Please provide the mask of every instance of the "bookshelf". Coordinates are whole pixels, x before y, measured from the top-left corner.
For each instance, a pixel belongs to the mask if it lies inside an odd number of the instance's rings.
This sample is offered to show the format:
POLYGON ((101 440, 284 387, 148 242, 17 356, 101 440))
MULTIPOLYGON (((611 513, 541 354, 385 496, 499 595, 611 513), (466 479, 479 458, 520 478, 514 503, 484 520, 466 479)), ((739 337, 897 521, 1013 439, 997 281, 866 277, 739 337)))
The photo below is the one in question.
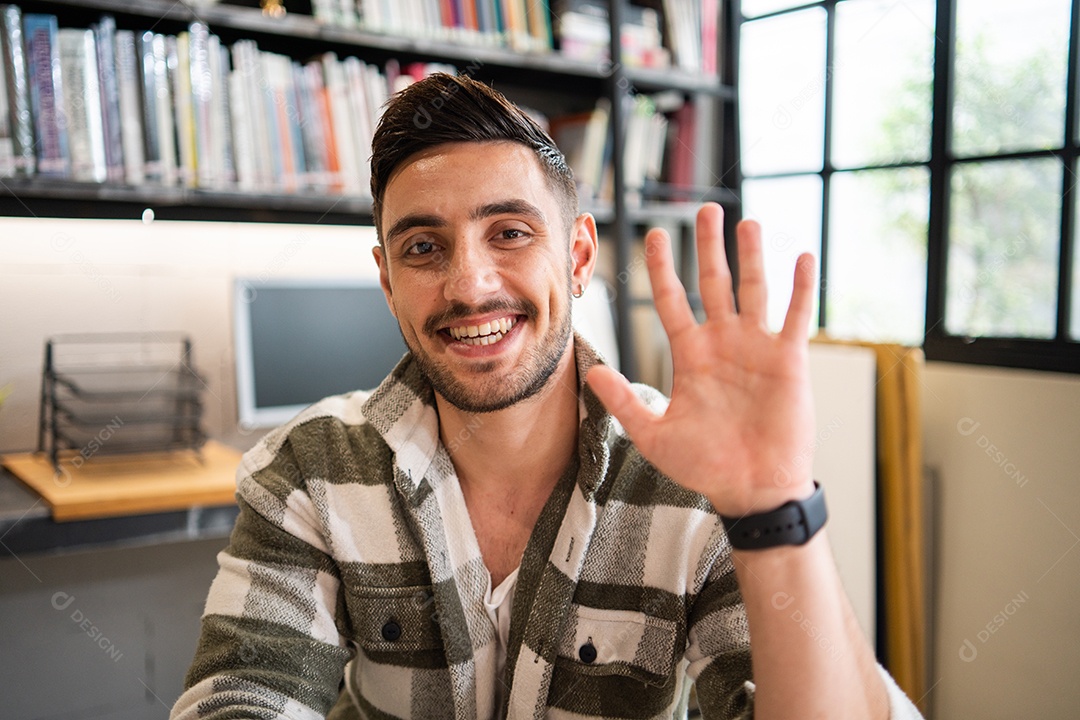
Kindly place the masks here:
MULTIPOLYGON (((727 208, 729 226, 738 219, 739 195, 736 70, 739 0, 639 0, 601 3, 595 0, 557 1, 548 17, 558 46, 560 13, 567 7, 605 6, 610 57, 623 60, 624 22, 644 11, 662 18, 670 8, 714 8, 716 59, 700 61, 705 70, 680 68, 681 59, 673 54, 670 67, 639 67, 630 62, 570 57, 548 47, 515 48, 516 38, 453 31, 404 36, 374 31, 361 22, 337 23, 314 17, 312 3, 286 1, 287 13, 281 17, 265 16, 257 7, 153 0, 29 0, 15 3, 23 14, 50 14, 58 17, 59 28, 92 28, 105 14, 115 19, 116 28, 138 35, 145 30, 175 38, 199 23, 220 44, 226 75, 237 43, 254 40, 260 53, 280 55, 304 65, 328 52, 337 59, 356 58, 372 69, 405 68, 411 63, 444 63, 492 84, 515 101, 556 116, 592 111, 600 100, 607 102, 607 144, 605 190, 599 199, 583 197, 582 208, 595 214, 614 260, 615 274, 632 263, 634 250, 645 226, 660 223, 675 229, 681 247, 680 262, 689 290, 694 291, 692 233, 694 212, 699 201, 715 200, 727 208), (678 183, 658 176, 628 188, 626 146, 628 129, 633 135, 632 98, 640 95, 682 98, 697 114, 692 143, 694 155, 678 183)), ((205 185, 183 176, 182 140, 175 159, 179 180, 133 183, 125 176, 98 183, 29 174, 0 176, 0 215, 90 218, 138 218, 149 207, 157 219, 364 224, 371 223, 371 201, 362 190, 342 188, 331 182, 315 188, 303 180, 290 188, 244 185, 236 178, 205 185)), ((649 303, 627 283, 614 282, 614 305, 623 369, 631 379, 638 379, 632 313, 649 303)), ((463 0, 497 6, 514 0, 463 0)), ((674 36, 675 28, 665 26, 666 47, 674 36)), ((434 0, 415 0, 416 7, 434 0)))

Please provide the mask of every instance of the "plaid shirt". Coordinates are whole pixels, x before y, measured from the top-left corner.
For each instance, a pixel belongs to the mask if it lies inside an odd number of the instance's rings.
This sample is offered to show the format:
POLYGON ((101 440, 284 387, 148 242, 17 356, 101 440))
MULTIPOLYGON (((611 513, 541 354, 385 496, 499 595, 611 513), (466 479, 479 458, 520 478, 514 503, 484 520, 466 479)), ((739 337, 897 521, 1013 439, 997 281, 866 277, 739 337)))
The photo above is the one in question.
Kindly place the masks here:
MULTIPOLYGON (((197 653, 171 717, 179 719, 248 717, 413 719, 668 718, 684 716, 689 676, 707 717, 751 718, 753 693, 747 623, 723 527, 706 499, 669 481, 640 456, 617 423, 582 383, 579 450, 541 513, 522 560, 514 599, 505 674, 496 678, 496 633, 482 605, 488 579, 447 448, 440 441, 433 392, 408 355, 375 391, 327 398, 271 434, 245 456, 237 475, 240 515, 207 601, 197 653), (504 683, 504 707, 496 708, 496 683, 504 683)), ((887 675, 894 717, 919 717, 894 684, 887 675)), ((599 359, 578 336, 574 339, 579 379, 599 359)), ((640 386, 639 395, 657 411, 667 402, 657 391, 640 386)), ((447 443, 466 443, 475 425, 447 443)))

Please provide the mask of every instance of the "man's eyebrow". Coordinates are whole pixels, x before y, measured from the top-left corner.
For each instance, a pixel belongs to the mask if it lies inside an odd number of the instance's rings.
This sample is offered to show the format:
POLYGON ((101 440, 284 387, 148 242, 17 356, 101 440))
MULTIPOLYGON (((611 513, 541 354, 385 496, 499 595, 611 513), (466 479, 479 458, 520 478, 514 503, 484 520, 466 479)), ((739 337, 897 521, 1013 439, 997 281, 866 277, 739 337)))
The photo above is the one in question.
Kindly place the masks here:
POLYGON ((546 225, 547 220, 543 212, 536 206, 522 199, 511 199, 482 205, 474 209, 470 214, 470 220, 478 220, 498 215, 509 214, 528 216, 546 225))
POLYGON ((396 221, 391 227, 386 234, 387 243, 398 235, 414 227, 444 227, 446 223, 445 219, 437 215, 431 214, 415 213, 404 216, 396 221))

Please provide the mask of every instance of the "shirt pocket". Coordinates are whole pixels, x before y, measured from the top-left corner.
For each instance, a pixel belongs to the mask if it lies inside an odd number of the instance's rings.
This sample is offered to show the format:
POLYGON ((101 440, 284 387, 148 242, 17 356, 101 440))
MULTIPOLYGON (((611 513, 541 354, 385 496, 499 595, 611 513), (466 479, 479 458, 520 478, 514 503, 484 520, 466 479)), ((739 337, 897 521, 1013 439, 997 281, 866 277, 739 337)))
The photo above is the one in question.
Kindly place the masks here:
POLYGON ((563 667, 585 676, 620 676, 634 679, 651 686, 666 686, 673 676, 677 658, 675 650, 680 630, 676 622, 636 611, 598 609, 574 604, 570 607, 571 616, 561 639, 558 653, 563 667))
POLYGON ((441 655, 442 643, 432 586, 411 586, 391 588, 358 586, 347 590, 345 599, 350 617, 354 642, 362 648, 369 657, 380 662, 402 662, 402 655, 427 654, 437 650, 441 655))

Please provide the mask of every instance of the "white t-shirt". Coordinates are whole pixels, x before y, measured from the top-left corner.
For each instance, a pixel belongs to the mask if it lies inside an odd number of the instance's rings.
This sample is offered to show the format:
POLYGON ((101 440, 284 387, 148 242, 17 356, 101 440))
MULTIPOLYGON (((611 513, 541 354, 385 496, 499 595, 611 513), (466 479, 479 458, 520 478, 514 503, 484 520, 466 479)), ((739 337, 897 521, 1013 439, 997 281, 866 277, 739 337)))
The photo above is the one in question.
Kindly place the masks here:
POLYGON ((491 576, 488 572, 488 581, 483 604, 496 632, 496 673, 497 671, 495 705, 497 714, 495 720, 500 720, 506 689, 502 681, 504 674, 511 620, 511 612, 518 574, 520 566, 504 579, 497 587, 493 589, 491 576))

